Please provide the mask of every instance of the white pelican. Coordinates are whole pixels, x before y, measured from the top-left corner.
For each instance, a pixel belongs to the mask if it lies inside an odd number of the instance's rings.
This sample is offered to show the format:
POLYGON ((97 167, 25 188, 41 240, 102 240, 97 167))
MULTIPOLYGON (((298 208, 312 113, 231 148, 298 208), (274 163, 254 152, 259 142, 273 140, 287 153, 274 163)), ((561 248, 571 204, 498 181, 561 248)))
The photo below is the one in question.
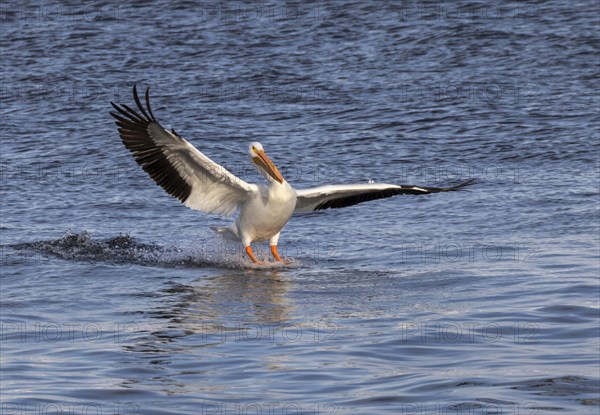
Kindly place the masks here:
POLYGON ((133 96, 139 112, 124 104, 120 106, 110 102, 117 112, 109 112, 115 119, 121 139, 127 149, 131 151, 136 161, 158 185, 192 209, 228 216, 239 210, 237 220, 228 227, 214 229, 225 237, 241 240, 249 257, 254 263, 258 262, 251 248, 251 243, 268 240, 272 254, 276 261, 282 261, 277 250, 280 232, 289 220, 293 213, 345 207, 372 200, 403 194, 417 195, 458 190, 470 184, 473 180, 451 187, 442 188, 372 183, 322 186, 314 188, 296 190, 285 180, 260 143, 254 142, 249 145, 248 155, 269 184, 250 184, 237 177, 207 157, 173 130, 169 131, 163 128, 153 115, 149 99, 149 87, 145 94, 146 109, 141 103, 134 85, 133 96))

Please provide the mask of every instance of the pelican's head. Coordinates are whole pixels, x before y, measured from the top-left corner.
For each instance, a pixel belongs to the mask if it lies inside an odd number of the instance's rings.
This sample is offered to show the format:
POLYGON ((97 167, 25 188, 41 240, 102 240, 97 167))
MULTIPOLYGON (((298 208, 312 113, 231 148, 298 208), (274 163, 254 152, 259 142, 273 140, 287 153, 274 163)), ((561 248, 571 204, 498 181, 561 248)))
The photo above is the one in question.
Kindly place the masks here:
POLYGON ((257 142, 252 142, 249 146, 249 154, 252 160, 258 168, 259 172, 264 175, 268 179, 272 179, 280 183, 283 183, 284 179, 280 172, 274 164, 269 158, 266 154, 261 144, 257 142))

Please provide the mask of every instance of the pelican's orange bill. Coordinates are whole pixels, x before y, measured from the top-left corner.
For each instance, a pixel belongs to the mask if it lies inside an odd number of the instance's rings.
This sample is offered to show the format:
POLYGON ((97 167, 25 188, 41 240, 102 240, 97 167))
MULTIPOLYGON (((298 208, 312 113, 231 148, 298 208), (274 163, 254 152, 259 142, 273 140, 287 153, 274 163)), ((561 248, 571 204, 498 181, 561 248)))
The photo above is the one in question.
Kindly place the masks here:
POLYGON ((280 172, 263 150, 259 150, 255 152, 257 156, 253 157, 253 161, 259 166, 265 170, 273 179, 280 183, 283 183, 284 179, 280 172))

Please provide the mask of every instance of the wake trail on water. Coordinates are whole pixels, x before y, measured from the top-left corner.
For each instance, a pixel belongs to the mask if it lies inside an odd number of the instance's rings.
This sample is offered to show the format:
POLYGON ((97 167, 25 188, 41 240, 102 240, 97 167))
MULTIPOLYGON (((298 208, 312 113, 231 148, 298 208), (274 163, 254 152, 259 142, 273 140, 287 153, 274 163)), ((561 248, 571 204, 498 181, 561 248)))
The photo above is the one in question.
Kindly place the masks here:
MULTIPOLYGON (((111 238, 94 240, 90 234, 85 230, 79 233, 68 231, 59 239, 3 245, 9 248, 20 251, 29 250, 70 261, 87 262, 102 262, 114 264, 132 264, 146 266, 177 267, 188 268, 209 268, 247 269, 254 268, 266 269, 277 268, 294 268, 302 265, 299 261, 291 260, 286 263, 266 262, 259 265, 252 264, 243 253, 243 248, 240 244, 226 241, 216 234, 213 238, 197 242, 186 242, 174 243, 170 246, 163 246, 152 243, 144 243, 129 235, 121 235, 111 238)), ((259 251, 258 257, 265 260, 267 256, 259 251)))

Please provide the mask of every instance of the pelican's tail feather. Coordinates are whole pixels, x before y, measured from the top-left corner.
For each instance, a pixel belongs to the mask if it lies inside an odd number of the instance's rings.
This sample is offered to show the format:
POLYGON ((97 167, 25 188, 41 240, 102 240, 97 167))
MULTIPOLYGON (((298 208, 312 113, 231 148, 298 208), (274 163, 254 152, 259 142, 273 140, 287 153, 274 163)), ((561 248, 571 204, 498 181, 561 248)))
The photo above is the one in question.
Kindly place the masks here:
POLYGON ((224 239, 231 240, 239 241, 240 239, 231 227, 211 227, 212 230, 216 233, 222 236, 224 239))

